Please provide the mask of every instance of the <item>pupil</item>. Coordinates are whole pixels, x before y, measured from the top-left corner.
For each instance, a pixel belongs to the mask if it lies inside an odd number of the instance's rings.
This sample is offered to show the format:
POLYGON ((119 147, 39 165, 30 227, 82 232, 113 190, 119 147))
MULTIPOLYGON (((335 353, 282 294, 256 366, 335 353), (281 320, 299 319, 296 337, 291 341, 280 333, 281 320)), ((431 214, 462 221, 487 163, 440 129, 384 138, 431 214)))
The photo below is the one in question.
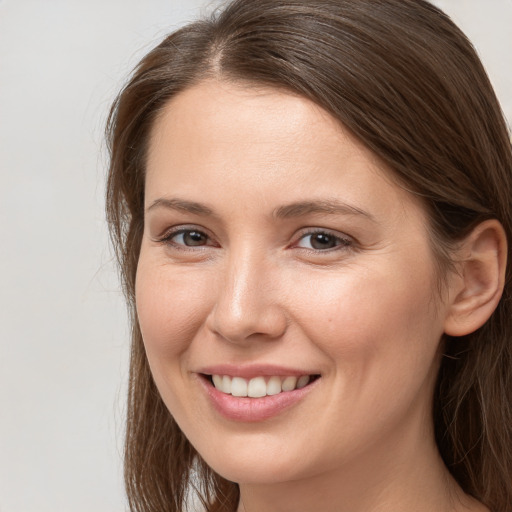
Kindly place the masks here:
POLYGON ((335 246, 335 240, 333 236, 326 234, 321 233, 315 234, 312 238, 311 243, 312 247, 316 249, 326 249, 331 248, 335 246))
POLYGON ((199 232, 191 231, 184 234, 184 240, 186 244, 186 245, 193 246, 203 245, 204 243, 204 235, 199 232))

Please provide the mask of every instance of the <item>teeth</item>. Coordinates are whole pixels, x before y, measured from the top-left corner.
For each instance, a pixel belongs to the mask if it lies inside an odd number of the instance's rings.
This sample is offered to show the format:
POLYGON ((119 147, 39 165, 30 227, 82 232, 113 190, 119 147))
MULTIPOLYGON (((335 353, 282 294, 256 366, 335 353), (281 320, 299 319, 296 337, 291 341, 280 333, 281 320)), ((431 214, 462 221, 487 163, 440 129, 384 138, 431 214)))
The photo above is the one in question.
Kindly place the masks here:
POLYGON ((231 388, 232 390, 231 382, 231 378, 228 376, 223 376, 222 379, 222 387, 220 388, 224 393, 231 394, 231 388))
POLYGON ((299 378, 296 385, 297 389, 300 389, 304 387, 309 383, 310 379, 311 378, 307 375, 304 375, 299 378))
POLYGON ((231 393, 233 396, 242 397, 246 397, 247 393, 248 385, 246 380, 242 378, 238 377, 233 377, 231 381, 231 393))
POLYGON ((274 395, 279 394, 282 390, 281 380, 278 376, 274 376, 269 379, 269 380, 266 385, 266 394, 269 395, 274 395))
POLYGON ((265 381, 263 377, 257 377, 250 380, 248 385, 247 396, 255 398, 266 396, 267 392, 267 387, 265 381))
POLYGON ((287 392, 302 388, 309 384, 311 379, 309 375, 304 375, 299 377, 293 376, 282 377, 274 376, 267 378, 261 376, 253 378, 248 381, 240 377, 231 377, 227 375, 212 375, 213 384, 216 389, 224 393, 239 397, 248 397, 255 398, 276 395, 282 392, 287 392))
POLYGON ((221 390, 224 389, 223 386, 223 377, 219 375, 213 375, 212 377, 214 385, 216 388, 221 390))
POLYGON ((285 391, 291 391, 295 389, 297 381, 297 378, 293 376, 290 376, 285 378, 282 384, 282 390, 285 391))

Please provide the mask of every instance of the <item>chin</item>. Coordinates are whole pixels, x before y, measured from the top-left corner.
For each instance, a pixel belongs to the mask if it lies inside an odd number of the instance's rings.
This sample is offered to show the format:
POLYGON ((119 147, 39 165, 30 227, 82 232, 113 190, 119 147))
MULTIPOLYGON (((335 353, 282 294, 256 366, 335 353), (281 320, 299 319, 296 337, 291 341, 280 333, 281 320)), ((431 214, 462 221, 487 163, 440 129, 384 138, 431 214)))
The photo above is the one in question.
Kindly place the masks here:
POLYGON ((288 468, 276 467, 271 463, 263 465, 250 462, 246 463, 242 463, 235 461, 223 461, 216 464, 209 464, 215 472, 227 480, 240 484, 267 485, 280 483, 293 480, 299 479, 300 475, 288 468))
POLYGON ((256 442, 251 450, 234 448, 229 450, 219 450, 218 452, 201 454, 206 463, 217 473, 227 480, 238 483, 265 484, 273 484, 300 479, 311 476, 315 473, 313 465, 303 458, 303 450, 295 457, 286 456, 268 446, 261 447, 256 442))

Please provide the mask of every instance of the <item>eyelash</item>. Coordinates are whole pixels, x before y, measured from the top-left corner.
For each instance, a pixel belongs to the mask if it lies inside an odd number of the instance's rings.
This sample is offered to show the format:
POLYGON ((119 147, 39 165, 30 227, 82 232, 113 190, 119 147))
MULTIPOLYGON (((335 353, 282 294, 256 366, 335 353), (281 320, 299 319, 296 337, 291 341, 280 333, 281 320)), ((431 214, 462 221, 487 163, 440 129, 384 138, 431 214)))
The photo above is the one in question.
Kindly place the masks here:
POLYGON ((177 243, 172 240, 179 235, 184 235, 188 233, 196 233, 206 238, 206 242, 211 240, 207 233, 199 229, 192 227, 178 227, 180 228, 173 229, 169 231, 162 237, 157 239, 158 242, 169 245, 179 250, 197 250, 197 248, 201 249, 206 246, 215 246, 215 244, 211 244, 206 243, 203 245, 186 245, 183 243, 177 243))
POLYGON ((316 253, 325 253, 333 251, 345 249, 349 248, 353 246, 353 241, 348 237, 337 234, 325 229, 311 229, 302 234, 294 245, 297 248, 315 252, 316 253), (309 237, 312 237, 316 235, 325 235, 334 241, 335 245, 332 247, 322 249, 314 248, 301 247, 299 243, 309 237))
MULTIPOLYGON (((348 237, 341 236, 325 229, 309 229, 301 234, 297 241, 289 247, 316 253, 326 253, 338 250, 348 249, 353 246, 353 240, 348 237), (322 249, 311 247, 303 247, 299 245, 301 241, 305 240, 306 238, 315 236, 316 235, 324 235, 330 238, 334 242, 334 246, 322 249)), ((179 227, 167 232, 163 237, 156 239, 157 242, 169 245, 179 250, 190 250, 194 251, 208 246, 219 247, 216 244, 210 243, 212 239, 208 234, 201 230, 193 227, 179 227), (205 238, 206 243, 198 245, 187 245, 184 243, 178 243, 172 240, 179 235, 192 234, 193 232, 205 238)))

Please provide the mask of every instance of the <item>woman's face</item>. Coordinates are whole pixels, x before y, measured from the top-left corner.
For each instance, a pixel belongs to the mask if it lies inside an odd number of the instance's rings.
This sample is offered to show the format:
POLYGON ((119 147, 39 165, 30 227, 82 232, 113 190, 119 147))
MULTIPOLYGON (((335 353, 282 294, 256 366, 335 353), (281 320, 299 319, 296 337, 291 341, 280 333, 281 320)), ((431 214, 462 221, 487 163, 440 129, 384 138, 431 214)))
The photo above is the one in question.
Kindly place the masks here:
POLYGON ((145 225, 136 283, 137 312, 151 369, 162 398, 184 433, 210 466, 224 477, 239 482, 273 482, 297 479, 349 467, 356 460, 375 461, 421 453, 431 441, 431 399, 438 363, 438 346, 448 308, 436 293, 435 267, 427 233, 425 212, 412 196, 393 183, 383 165, 328 114, 305 98, 274 90, 211 81, 194 86, 171 100, 154 126, 148 154, 145 225))

